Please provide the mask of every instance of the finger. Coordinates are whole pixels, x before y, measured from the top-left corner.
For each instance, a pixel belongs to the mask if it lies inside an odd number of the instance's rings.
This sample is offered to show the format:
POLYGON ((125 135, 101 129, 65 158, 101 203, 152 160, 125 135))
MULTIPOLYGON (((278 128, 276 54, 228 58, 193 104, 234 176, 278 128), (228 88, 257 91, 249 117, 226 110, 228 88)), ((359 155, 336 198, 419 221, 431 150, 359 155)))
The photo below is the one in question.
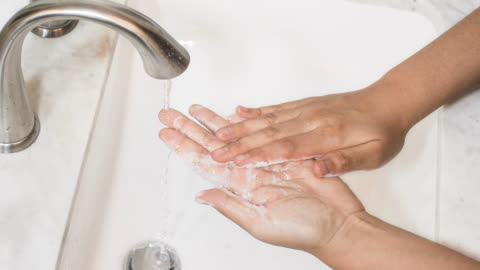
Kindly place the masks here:
POLYGON ((306 133, 290 137, 284 138, 258 148, 256 148, 234 158, 235 165, 244 166, 248 164, 265 163, 269 164, 278 163, 282 163, 291 160, 306 160, 329 152, 334 149, 337 149, 339 145, 342 145, 342 139, 338 136, 322 136, 315 132, 306 133))
POLYGON ((248 136, 240 138, 239 140, 231 143, 212 152, 212 158, 219 162, 224 162, 231 161, 235 157, 248 151, 261 146, 283 138, 292 136, 306 131, 307 125, 298 125, 298 121, 291 120, 267 127, 248 136))
POLYGON ((275 112, 263 115, 257 118, 246 120, 242 122, 224 127, 220 129, 215 133, 218 138, 223 141, 231 141, 243 137, 252 133, 273 125, 290 120, 297 117, 299 113, 294 111, 281 111, 279 112, 275 112))
POLYGON ((259 212, 258 208, 246 201, 239 197, 229 193, 223 190, 217 189, 211 189, 200 193, 196 198, 197 202, 204 204, 209 205, 213 207, 223 215, 228 218, 248 232, 251 232, 253 227, 258 223, 259 212))
POLYGON ((224 143, 218 140, 213 134, 185 116, 181 113, 173 109, 166 110, 162 110, 159 114, 160 121, 170 128, 174 128, 176 129, 207 149, 207 150, 212 151, 224 145, 224 143))
POLYGON ((254 168, 238 168, 219 163, 211 160, 209 151, 179 131, 174 129, 167 128, 160 131, 159 136, 165 143, 187 162, 193 167, 201 171, 201 175, 205 177, 211 183, 218 187, 225 187, 246 198, 251 197, 251 191, 262 185, 267 185, 274 184, 282 180, 283 175, 278 173, 270 172, 254 168))
POLYGON ((242 106, 238 106, 236 110, 237 115, 241 117, 242 118, 249 119, 261 116, 262 115, 280 111, 283 110, 288 110, 297 108, 297 107, 305 104, 311 102, 312 98, 308 98, 306 99, 305 99, 294 101, 284 103, 276 105, 267 106, 258 108, 249 108, 242 106))
POLYGON ((229 120, 230 124, 234 124, 239 123, 247 119, 242 118, 236 114, 235 114, 228 116, 228 122, 229 120))
POLYGON ((238 168, 229 167, 224 164, 217 163, 211 160, 209 151, 179 131, 174 129, 167 128, 160 131, 159 136, 166 144, 194 168, 200 170, 202 175, 209 181, 218 187, 227 187, 239 194, 248 194, 248 188, 254 188, 253 182, 257 179, 251 180, 251 176, 257 176, 253 174, 248 174, 237 169, 238 168))
POLYGON ((308 160, 296 161, 290 161, 283 163, 276 164, 265 167, 262 167, 263 170, 276 173, 282 176, 281 178, 284 180, 288 180, 302 178, 306 178, 311 177, 312 173, 311 169, 314 163, 315 159, 306 159, 308 160))
POLYGON ((189 112, 191 116, 192 116, 212 132, 214 133, 219 129, 226 126, 230 125, 231 123, 225 119, 209 109, 200 105, 195 104, 190 107, 189 112))
POLYGON ((179 131, 171 128, 161 129, 159 134, 160 139, 164 142, 174 151, 193 167, 201 170, 208 180, 219 185, 224 185, 224 182, 218 184, 219 180, 217 176, 227 173, 229 169, 222 164, 216 163, 209 159, 210 155, 209 151, 179 131))
POLYGON ((382 159, 382 144, 378 141, 371 141, 366 143, 355 146, 337 150, 328 153, 316 160, 313 167, 314 174, 318 177, 334 177, 351 171, 365 169, 372 169, 381 166, 386 160, 382 159))
POLYGON ((171 128, 168 128, 160 130, 159 135, 160 139, 179 155, 192 153, 196 154, 200 157, 208 157, 209 153, 206 149, 179 131, 171 128))

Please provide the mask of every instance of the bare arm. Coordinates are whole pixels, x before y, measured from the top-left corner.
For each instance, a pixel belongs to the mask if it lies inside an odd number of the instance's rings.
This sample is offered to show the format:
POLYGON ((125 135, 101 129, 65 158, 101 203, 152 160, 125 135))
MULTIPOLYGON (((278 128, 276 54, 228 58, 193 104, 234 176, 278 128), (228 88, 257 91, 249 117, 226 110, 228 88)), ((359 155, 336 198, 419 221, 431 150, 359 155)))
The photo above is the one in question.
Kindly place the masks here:
POLYGON ((381 99, 396 101, 388 103, 394 114, 401 115, 406 126, 412 126, 437 108, 454 100, 479 86, 480 82, 480 8, 472 13, 444 34, 414 55, 387 73, 378 83, 383 88, 372 91, 364 91, 370 95, 377 96, 381 99))
POLYGON ((354 217, 350 218, 332 240, 329 245, 322 249, 312 253, 333 268, 338 270, 345 269, 372 270, 377 269, 402 270, 406 269, 427 270, 449 270, 453 269, 460 270, 469 270, 480 269, 480 263, 445 247, 400 229, 384 222, 366 213, 360 213, 354 217))
POLYGON ((478 86, 480 82, 480 8, 471 14, 439 38, 383 76, 380 80, 365 89, 341 94, 310 98, 267 107, 249 109, 242 107, 237 108, 237 116, 247 120, 222 128, 216 132, 217 137, 228 144, 212 153, 212 157, 219 162, 233 161, 240 166, 264 161, 275 162, 292 159, 319 158, 312 168, 317 176, 336 175, 354 170, 378 168, 391 159, 402 149, 405 136, 411 127, 427 115, 442 105, 452 101, 478 86))

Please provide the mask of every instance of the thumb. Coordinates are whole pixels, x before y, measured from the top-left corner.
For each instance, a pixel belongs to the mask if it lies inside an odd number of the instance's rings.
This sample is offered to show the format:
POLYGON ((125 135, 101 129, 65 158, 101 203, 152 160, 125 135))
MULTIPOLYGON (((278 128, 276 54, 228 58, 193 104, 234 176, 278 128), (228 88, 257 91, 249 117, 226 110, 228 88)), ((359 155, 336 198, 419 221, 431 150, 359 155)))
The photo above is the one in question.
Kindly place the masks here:
POLYGON ((341 149, 330 152, 317 159, 313 166, 313 172, 318 177, 331 177, 338 176, 345 173, 357 170, 378 168, 388 160, 382 150, 382 144, 378 141, 372 141, 370 142, 351 147, 341 149))

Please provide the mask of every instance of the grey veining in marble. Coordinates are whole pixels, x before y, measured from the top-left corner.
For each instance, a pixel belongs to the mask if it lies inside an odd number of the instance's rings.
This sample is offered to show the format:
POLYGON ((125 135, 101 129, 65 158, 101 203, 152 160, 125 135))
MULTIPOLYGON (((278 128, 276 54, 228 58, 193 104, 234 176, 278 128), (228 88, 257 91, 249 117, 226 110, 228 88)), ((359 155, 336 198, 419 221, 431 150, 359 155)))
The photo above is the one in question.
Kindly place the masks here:
POLYGON ((441 136, 440 176, 438 186, 439 195, 437 217, 437 240, 441 243, 474 257, 480 260, 480 142, 480 90, 477 90, 446 107, 441 115, 441 136))

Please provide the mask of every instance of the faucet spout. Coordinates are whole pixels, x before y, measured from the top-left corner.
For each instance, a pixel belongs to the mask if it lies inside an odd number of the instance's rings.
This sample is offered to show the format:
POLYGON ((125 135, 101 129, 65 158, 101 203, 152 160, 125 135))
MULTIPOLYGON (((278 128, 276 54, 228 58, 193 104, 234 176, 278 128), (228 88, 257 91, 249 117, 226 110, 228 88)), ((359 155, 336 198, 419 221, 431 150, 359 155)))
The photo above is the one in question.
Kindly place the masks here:
POLYGON ((183 73, 189 65, 190 57, 187 51, 172 37, 156 23, 144 15, 126 6, 114 2, 102 0, 72 0, 68 1, 48 0, 38 0, 28 5, 18 12, 9 20, 0 33, 0 153, 12 153, 26 149, 34 142, 39 132, 39 124, 28 100, 21 65, 21 52, 25 38, 29 32, 39 25, 60 20, 85 20, 101 24, 118 32, 135 46, 143 60, 145 70, 151 77, 159 79, 171 79, 183 73))

